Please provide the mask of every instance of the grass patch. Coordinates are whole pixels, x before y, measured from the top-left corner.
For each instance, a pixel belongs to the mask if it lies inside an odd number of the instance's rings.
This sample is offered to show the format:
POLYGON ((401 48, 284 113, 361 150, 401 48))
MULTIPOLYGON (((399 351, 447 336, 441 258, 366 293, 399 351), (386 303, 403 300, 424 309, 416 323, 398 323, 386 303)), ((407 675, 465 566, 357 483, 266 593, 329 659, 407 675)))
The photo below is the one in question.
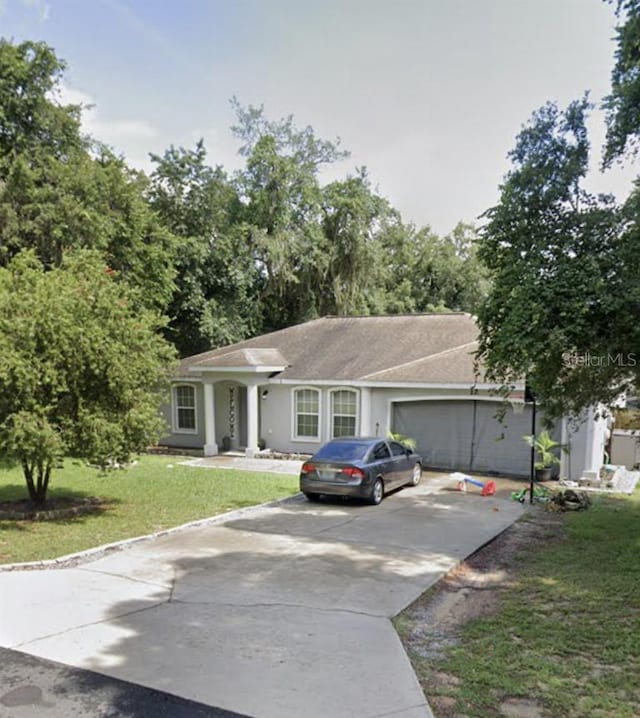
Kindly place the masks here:
MULTIPOLYGON (((99 514, 61 520, 41 522, 6 520, 0 521, 0 563, 41 560, 53 558, 114 541, 146 534, 224 512, 257 504, 296 493, 298 489, 298 477, 271 473, 258 473, 227 469, 210 469, 180 466, 181 457, 143 456, 138 464, 128 469, 102 473, 79 462, 67 460, 64 469, 54 470, 49 491, 49 497, 82 497, 97 496, 104 500, 99 514)), ((27 489, 20 469, 0 467, 0 501, 15 500, 27 497, 27 489)))
MULTIPOLYGON (((541 715, 574 718, 638 718, 640 709, 640 492, 629 498, 598 498, 588 511, 566 515, 565 540, 554 544, 530 546, 510 563, 510 584, 500 589, 501 599, 497 613, 469 622, 457 630, 455 646, 446 648, 441 658, 432 660, 410 648, 411 657, 427 696, 433 688, 440 671, 456 679, 438 692, 451 711, 435 712, 436 716, 462 714, 481 718, 506 715, 499 708, 504 699, 527 699, 541 708, 541 715)), ((401 635, 409 630, 404 620, 398 625, 401 635)), ((482 590, 473 599, 483 601, 482 590)))

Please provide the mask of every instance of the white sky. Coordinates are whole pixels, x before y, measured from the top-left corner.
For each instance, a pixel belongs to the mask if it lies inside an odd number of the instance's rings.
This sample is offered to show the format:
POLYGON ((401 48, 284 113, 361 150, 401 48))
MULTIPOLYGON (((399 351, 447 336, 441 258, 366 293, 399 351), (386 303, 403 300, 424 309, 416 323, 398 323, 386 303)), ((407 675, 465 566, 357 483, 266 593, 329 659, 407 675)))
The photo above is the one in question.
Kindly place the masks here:
MULTIPOLYGON (((192 147, 198 137, 204 137, 212 164, 222 163, 229 170, 241 165, 229 127, 234 122, 228 99, 235 94, 243 104, 263 104, 270 118, 293 114, 300 125, 310 124, 324 138, 340 137, 353 156, 324 175, 331 180, 366 164, 374 184, 412 222, 431 225, 439 234, 449 232, 459 220, 471 221, 497 201, 498 185, 509 166, 506 155, 531 112, 549 99, 565 105, 588 89, 596 102, 608 91, 614 48, 614 8, 600 0, 279 0, 89 0, 0 0, 0 35, 17 40, 44 39, 70 64, 65 81, 69 97, 96 103, 86 118, 87 128, 97 137, 111 144, 135 165, 149 169, 148 152, 162 153, 170 144, 192 147)), ((590 189, 625 194, 636 168, 630 167, 590 177, 590 189)), ((597 112, 591 124, 596 168, 603 137, 602 119, 597 112)))

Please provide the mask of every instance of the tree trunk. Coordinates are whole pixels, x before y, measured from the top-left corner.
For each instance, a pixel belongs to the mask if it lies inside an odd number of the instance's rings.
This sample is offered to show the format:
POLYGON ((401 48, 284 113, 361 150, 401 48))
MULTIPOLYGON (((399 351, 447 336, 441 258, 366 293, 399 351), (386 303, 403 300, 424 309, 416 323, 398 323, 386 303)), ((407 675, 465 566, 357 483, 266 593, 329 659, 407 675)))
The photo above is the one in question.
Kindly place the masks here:
POLYGON ((37 494, 33 479, 33 467, 27 461, 23 460, 22 463, 23 472, 27 486, 30 498, 33 503, 37 503, 37 494))
POLYGON ((45 504, 51 471, 51 463, 31 465, 26 461, 22 461, 23 472, 31 501, 38 506, 45 504))
POLYGON ((36 498, 35 503, 40 505, 45 504, 51 470, 51 467, 49 463, 42 464, 40 463, 37 468, 37 475, 36 498))

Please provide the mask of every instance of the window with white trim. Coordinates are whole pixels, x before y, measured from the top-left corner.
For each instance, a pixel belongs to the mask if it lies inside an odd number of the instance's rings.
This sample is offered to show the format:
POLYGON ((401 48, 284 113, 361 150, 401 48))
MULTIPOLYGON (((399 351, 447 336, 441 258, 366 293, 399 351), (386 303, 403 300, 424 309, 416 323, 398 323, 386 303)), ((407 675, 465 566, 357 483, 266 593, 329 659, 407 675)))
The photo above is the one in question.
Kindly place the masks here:
POLYGON ((174 430, 178 432, 191 433, 197 433, 195 388, 190 385, 179 385, 174 388, 174 430))
POLYGON ((294 389, 294 439, 311 439, 316 440, 320 438, 320 394, 319 390, 307 388, 294 389))
POLYGON ((358 395, 356 391, 347 389, 340 389, 330 391, 331 438, 336 438, 346 436, 356 436, 357 432, 358 414, 358 395))

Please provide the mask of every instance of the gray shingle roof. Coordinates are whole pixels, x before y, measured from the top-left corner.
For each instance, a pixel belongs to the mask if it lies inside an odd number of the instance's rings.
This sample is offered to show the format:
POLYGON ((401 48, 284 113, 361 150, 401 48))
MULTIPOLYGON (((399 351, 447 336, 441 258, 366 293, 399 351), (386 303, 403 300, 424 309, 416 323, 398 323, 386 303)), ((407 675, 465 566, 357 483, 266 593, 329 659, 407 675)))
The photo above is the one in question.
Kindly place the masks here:
POLYGON ((469 383, 474 381, 473 353, 477 347, 477 328, 473 316, 463 313, 427 314, 359 317, 325 317, 187 358, 180 363, 179 372, 181 376, 193 376, 189 367, 254 367, 258 365, 286 366, 277 378, 305 381, 323 380, 331 381, 469 383))

